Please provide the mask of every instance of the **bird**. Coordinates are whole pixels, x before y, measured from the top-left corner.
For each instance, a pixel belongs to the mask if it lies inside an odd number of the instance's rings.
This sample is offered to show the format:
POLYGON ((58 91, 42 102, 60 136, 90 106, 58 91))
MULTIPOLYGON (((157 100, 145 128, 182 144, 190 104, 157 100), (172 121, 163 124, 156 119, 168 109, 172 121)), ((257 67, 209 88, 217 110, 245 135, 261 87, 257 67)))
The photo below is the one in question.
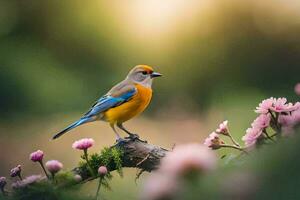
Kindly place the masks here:
POLYGON ((131 69, 125 79, 117 84, 113 87, 104 95, 97 100, 88 111, 81 118, 53 136, 53 140, 58 138, 73 129, 84 124, 96 121, 103 121, 108 123, 116 135, 116 140, 122 140, 120 135, 116 128, 116 126, 123 131, 129 135, 129 137, 136 137, 137 135, 131 132, 124 127, 123 123, 131 119, 141 113, 146 109, 150 102, 152 98, 152 83, 154 78, 162 76, 162 74, 155 72, 151 66, 147 65, 137 65, 131 69))

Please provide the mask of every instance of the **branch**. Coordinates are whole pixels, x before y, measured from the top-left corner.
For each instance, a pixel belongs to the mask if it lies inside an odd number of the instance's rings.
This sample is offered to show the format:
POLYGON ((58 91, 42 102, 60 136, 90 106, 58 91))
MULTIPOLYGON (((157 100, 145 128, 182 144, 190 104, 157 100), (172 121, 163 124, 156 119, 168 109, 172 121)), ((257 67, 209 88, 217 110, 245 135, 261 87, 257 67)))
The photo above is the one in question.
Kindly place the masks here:
MULTIPOLYGON (((122 162, 122 167, 137 168, 143 171, 151 172, 153 170, 157 169, 161 159, 165 156, 168 150, 155 145, 150 144, 146 141, 143 141, 138 138, 139 137, 133 138, 128 137, 123 140, 119 141, 114 145, 108 148, 112 149, 117 147, 122 150, 123 154, 121 158, 122 162)), ((79 174, 82 178, 83 182, 89 181, 94 179, 97 177, 92 177, 88 171, 78 167, 76 167, 71 171, 75 174, 79 174)), ((117 167, 114 162, 110 162, 106 167, 111 171, 117 170, 117 167)))

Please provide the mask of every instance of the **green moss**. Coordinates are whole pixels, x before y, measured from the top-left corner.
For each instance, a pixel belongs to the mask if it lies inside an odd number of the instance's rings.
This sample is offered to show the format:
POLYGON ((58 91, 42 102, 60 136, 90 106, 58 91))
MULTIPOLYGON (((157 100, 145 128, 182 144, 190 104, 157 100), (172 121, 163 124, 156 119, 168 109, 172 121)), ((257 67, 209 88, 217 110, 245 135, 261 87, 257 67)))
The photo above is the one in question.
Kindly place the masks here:
MULTIPOLYGON (((106 166, 108 169, 108 171, 115 170, 117 170, 120 175, 122 176, 122 163, 123 151, 120 149, 116 147, 112 148, 108 148, 106 147, 98 154, 99 153, 95 153, 89 156, 89 161, 92 169, 95 174, 97 174, 97 171, 100 166, 106 166)), ((91 175, 88 171, 87 164, 84 160, 79 163, 79 167, 81 171, 86 172, 90 177, 91 175)))

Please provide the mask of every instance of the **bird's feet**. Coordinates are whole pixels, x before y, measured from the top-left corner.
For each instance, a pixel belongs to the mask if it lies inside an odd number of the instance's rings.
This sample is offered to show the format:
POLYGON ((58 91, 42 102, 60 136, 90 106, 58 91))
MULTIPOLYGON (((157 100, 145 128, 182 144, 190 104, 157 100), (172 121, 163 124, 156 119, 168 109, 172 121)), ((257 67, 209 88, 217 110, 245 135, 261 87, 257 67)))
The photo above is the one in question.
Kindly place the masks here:
POLYGON ((141 140, 138 134, 136 134, 130 133, 128 137, 125 137, 125 139, 128 139, 132 141, 138 141, 146 143, 149 143, 145 140, 141 140))
POLYGON ((129 136, 130 139, 134 140, 139 139, 139 135, 137 134, 130 133, 129 136))

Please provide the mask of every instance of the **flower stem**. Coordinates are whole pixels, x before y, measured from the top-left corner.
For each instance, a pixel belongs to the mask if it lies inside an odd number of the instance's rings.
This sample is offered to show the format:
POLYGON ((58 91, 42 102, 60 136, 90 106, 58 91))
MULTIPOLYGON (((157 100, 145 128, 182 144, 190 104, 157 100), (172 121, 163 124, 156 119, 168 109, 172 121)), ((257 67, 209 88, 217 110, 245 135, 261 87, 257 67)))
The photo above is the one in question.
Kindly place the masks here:
POLYGON ((102 182, 103 178, 103 176, 100 176, 98 185, 96 194, 96 198, 95 199, 97 200, 101 199, 97 197, 100 197, 99 194, 99 193, 102 182))
POLYGON ((269 135, 265 129, 263 132, 268 139, 275 143, 277 142, 272 138, 273 137, 269 135))
POLYGON ((248 152, 244 150, 245 149, 239 146, 233 145, 221 144, 220 147, 228 148, 232 148, 243 152, 247 154, 248 154, 248 152))
POLYGON ((44 172, 48 179, 50 179, 50 178, 46 170, 42 161, 39 161, 40 164, 44 172))
POLYGON ((270 126, 277 132, 280 132, 280 127, 278 123, 278 116, 279 116, 277 113, 275 117, 273 113, 273 112, 269 110, 269 112, 270 114, 275 127, 275 130, 274 127, 270 126))
POLYGON ((229 132, 228 136, 234 145, 240 147, 240 146, 234 139, 229 132))
POLYGON ((19 179, 22 181, 23 179, 21 175, 22 174, 18 174, 19 179))
POLYGON ((55 178, 55 174, 57 173, 51 172, 51 180, 53 184, 57 184, 58 182, 55 178))
POLYGON ((55 178, 55 173, 53 172, 51 172, 52 179, 54 182, 55 178))
POLYGON ((87 163, 88 169, 90 172, 93 177, 94 175, 94 173, 90 164, 88 157, 87 149, 84 149, 84 157, 87 163))

